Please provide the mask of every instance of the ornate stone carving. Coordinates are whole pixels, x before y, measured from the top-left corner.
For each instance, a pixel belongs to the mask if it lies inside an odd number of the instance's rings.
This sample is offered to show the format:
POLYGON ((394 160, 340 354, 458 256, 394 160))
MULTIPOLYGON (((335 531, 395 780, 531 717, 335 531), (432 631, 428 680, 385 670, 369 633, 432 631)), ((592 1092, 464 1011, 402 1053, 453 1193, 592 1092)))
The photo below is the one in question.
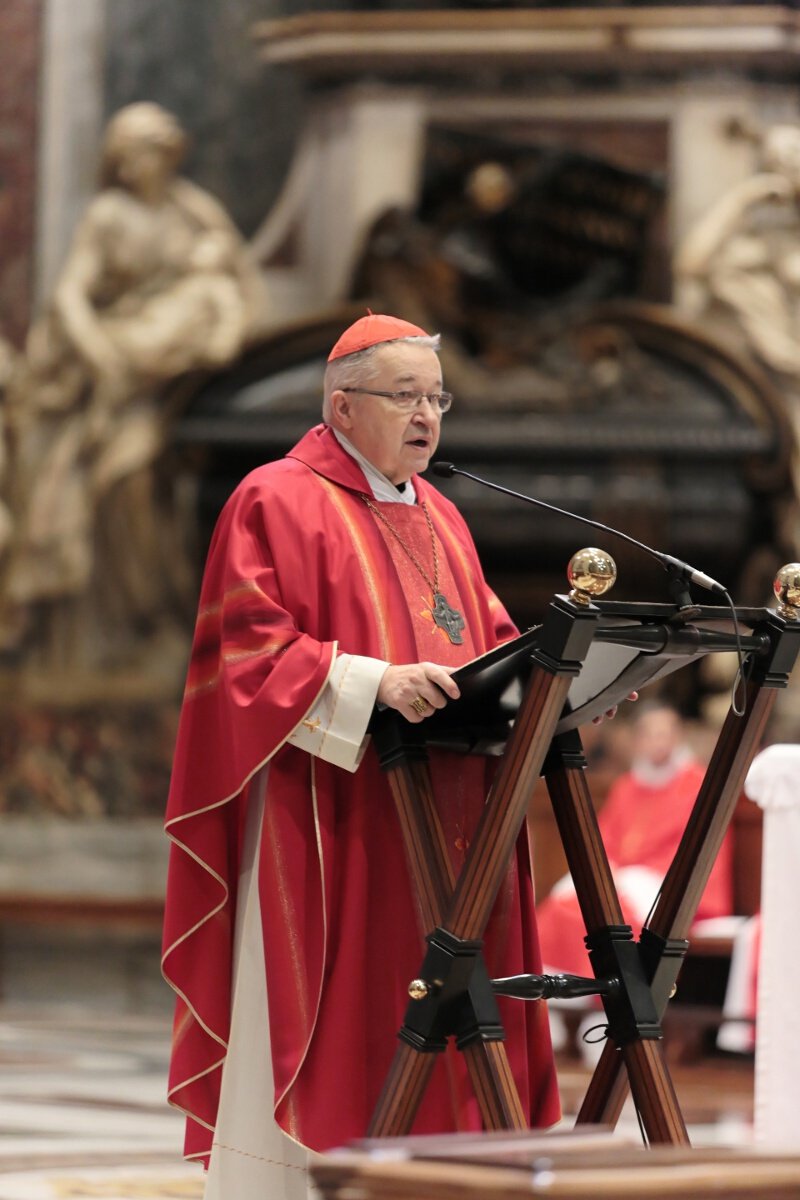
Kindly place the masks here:
MULTIPOLYGON (((758 171, 725 194, 690 233, 676 256, 676 277, 681 286, 685 307, 709 330, 741 349, 746 349, 753 359, 768 369, 780 389, 797 438, 800 433, 800 124, 780 123, 763 131, 732 129, 731 133, 748 136, 758 144, 761 160, 758 171)), ((793 546, 800 547, 800 521, 796 507, 787 517, 793 546)), ((800 464, 795 451, 794 492, 800 495, 800 464)))
POLYGON ((69 253, 47 309, 30 330, 24 354, 10 384, 8 410, 12 436, 11 503, 16 527, 3 586, 5 645, 37 649, 42 666, 126 660, 177 622, 191 586, 182 546, 183 528, 173 479, 160 470, 168 417, 158 400, 165 383, 184 373, 216 369, 235 359, 264 318, 265 305, 260 276, 227 214, 213 197, 178 174, 187 139, 175 118, 155 104, 139 103, 120 110, 108 123, 103 148, 101 186, 75 232, 69 253))

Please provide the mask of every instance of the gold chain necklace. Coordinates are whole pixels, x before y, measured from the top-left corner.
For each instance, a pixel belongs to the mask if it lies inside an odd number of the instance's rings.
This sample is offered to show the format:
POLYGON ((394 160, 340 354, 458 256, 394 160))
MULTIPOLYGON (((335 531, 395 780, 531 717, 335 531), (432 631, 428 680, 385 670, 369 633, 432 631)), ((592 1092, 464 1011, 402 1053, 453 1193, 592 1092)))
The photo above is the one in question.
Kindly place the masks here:
POLYGON ((412 549, 385 515, 363 492, 362 498, 369 509, 388 529, 422 577, 432 592, 433 602, 431 611, 434 623, 445 631, 453 644, 463 644, 461 633, 465 625, 465 621, 461 613, 450 605, 439 588, 439 561, 433 524, 425 502, 421 501, 420 505, 425 517, 431 539, 433 563, 433 578, 432 580, 412 549))

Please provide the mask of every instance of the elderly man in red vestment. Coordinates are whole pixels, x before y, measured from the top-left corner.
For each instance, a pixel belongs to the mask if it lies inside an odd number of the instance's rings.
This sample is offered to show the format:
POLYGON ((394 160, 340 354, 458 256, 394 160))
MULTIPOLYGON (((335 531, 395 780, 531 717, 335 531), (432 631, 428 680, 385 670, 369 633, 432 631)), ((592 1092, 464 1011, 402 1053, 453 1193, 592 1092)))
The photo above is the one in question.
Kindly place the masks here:
MULTIPOLYGON (((169 1098, 187 1114, 186 1153, 210 1164, 205 1196, 228 1200, 305 1193, 307 1153, 363 1136, 392 1060, 407 1000, 406 983, 419 970, 424 944, 392 799, 365 730, 376 701, 418 723, 459 694, 451 671, 515 635, 514 624, 484 579, 468 529, 454 506, 421 477, 438 445, 441 419, 453 400, 443 388, 437 338, 395 317, 370 314, 346 330, 331 352, 325 376, 323 419, 283 459, 256 469, 238 486, 219 518, 207 561, 176 750, 167 819, 172 845, 165 926, 164 974, 177 993, 169 1098)), ((560 1114, 545 1006, 501 1000, 509 1061, 530 1124, 551 1125, 560 1114)), ((486 931, 485 956, 491 974, 506 975, 540 970, 529 855, 521 840, 486 931)), ((488 760, 437 752, 430 757, 434 792, 457 873, 487 794, 488 760)), ((440 1055, 413 1128, 417 1132, 480 1128, 477 1106, 459 1053, 440 1055)))

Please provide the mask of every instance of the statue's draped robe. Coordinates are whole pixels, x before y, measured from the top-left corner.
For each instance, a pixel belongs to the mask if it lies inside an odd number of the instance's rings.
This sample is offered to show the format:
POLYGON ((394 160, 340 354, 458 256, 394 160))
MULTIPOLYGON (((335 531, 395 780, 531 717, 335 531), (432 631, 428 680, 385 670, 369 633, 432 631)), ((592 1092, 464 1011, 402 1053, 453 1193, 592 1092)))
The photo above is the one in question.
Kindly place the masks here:
POLYGON ((42 646, 43 661, 79 663, 84 656, 126 660, 184 616, 194 583, 185 548, 181 499, 166 477, 155 480, 154 467, 165 445, 165 384, 188 372, 222 368, 237 358, 266 311, 262 281, 228 215, 213 197, 186 179, 170 180, 157 206, 119 186, 105 187, 92 201, 76 230, 52 300, 32 327, 13 382, 14 448, 12 479, 16 523, 1 587, 8 607, 9 640, 20 640, 35 606, 45 606, 55 628, 42 646), (90 363, 112 349, 123 365, 101 374, 90 363))
MULTIPOLYGON (((362 470, 321 425, 306 435, 284 460, 257 469, 240 484, 221 515, 209 552, 176 750, 167 819, 172 845, 166 910, 164 972, 178 994, 169 1095, 188 1114, 186 1153, 204 1159, 211 1146, 229 1030, 232 941, 247 798, 267 768, 258 880, 264 944, 276 1122, 302 1145, 321 1150, 363 1135, 393 1057, 407 1001, 407 985, 423 961, 424 944, 393 802, 372 746, 352 774, 288 743, 328 684, 337 655, 344 653, 399 663, 429 660, 457 666, 515 634, 510 618, 484 581, 470 535, 454 506, 420 478, 412 483, 431 514, 440 558, 440 589, 467 620, 463 646, 454 645, 430 618, 431 590, 389 531, 361 499, 369 491, 362 470)), ((560 1114, 544 1006, 500 1000, 514 1077, 532 1124, 552 1124, 560 1114)), ((537 971, 540 966, 528 848, 523 837, 494 907, 485 950, 492 974, 537 971)), ((454 865, 459 868, 484 801, 492 762, 437 752, 430 755, 434 787, 454 865)), ((480 1127, 477 1110, 460 1054, 441 1056, 415 1125, 416 1132, 480 1127)), ((430 573, 432 540, 420 506, 387 503, 380 506, 430 573)))

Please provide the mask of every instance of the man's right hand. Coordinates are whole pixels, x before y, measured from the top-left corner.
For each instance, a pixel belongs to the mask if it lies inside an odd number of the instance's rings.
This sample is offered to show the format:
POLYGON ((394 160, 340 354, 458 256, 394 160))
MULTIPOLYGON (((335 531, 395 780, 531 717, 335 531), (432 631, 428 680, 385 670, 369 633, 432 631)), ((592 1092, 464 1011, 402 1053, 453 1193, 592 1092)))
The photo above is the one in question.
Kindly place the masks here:
POLYGON ((401 665, 390 665, 382 676, 377 695, 378 702, 396 710, 413 723, 419 723, 436 710, 444 707, 448 698, 457 699, 461 693, 450 675, 456 669, 429 662, 401 665))

